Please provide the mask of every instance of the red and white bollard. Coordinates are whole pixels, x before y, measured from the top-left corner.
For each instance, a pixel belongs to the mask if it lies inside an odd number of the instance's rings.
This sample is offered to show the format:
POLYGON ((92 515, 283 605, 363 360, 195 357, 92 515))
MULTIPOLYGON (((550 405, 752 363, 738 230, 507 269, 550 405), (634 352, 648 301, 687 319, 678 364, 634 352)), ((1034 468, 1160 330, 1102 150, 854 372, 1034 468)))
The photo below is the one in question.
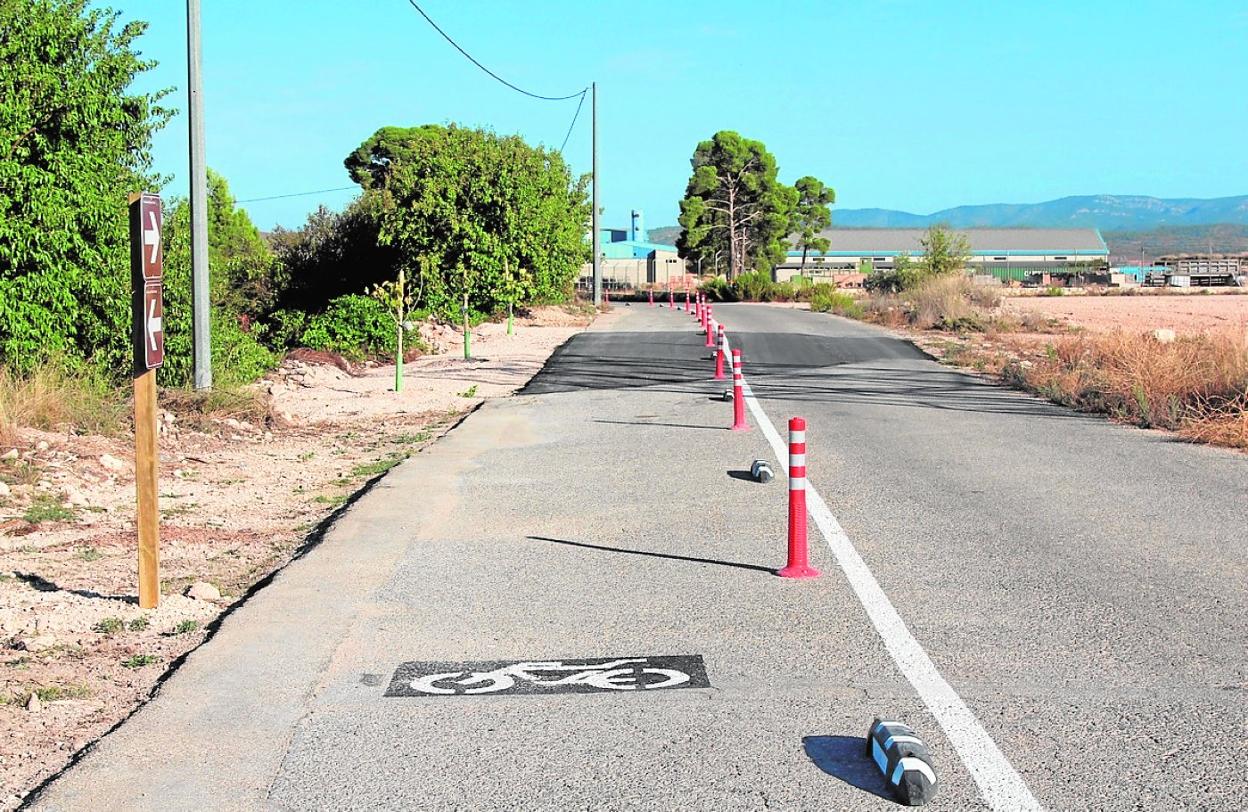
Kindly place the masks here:
POLYGON ((716 362, 714 380, 720 380, 724 379, 724 368, 725 354, 724 350, 725 338, 725 333, 722 325, 718 325, 718 336, 717 349, 715 353, 716 362))
POLYGON ((649 306, 654 307, 654 300, 653 289, 648 290, 649 306))
POLYGON ((714 338, 716 331, 716 323, 708 318, 708 322, 706 332, 706 336, 705 347, 714 347, 714 338))
POLYGON ((669 309, 675 310, 676 306, 674 296, 674 290, 669 287, 669 309))
POLYGON ((692 312, 690 301, 690 292, 686 287, 685 296, 685 303, 684 308, 686 312, 692 312))
POLYGON ((708 331, 713 330, 715 323, 713 313, 713 305, 708 298, 706 305, 706 323, 708 331))
POLYGON ((732 350, 734 421, 731 430, 736 431, 742 431, 750 429, 745 417, 745 407, 743 387, 742 358, 740 348, 733 348, 732 350))
POLYGON ((807 529, 806 484, 806 440, 805 436, 806 422, 802 417, 792 417, 789 422, 789 495, 788 560, 787 565, 775 573, 780 577, 801 579, 818 577, 821 573, 809 565, 807 529))

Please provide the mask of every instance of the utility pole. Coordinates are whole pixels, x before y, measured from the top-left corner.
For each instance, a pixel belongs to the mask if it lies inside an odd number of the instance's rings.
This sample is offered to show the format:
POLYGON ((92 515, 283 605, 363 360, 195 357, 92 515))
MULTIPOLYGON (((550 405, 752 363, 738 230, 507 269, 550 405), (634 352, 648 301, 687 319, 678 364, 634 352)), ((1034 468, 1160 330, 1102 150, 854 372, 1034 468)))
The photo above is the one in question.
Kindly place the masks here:
POLYGON ((600 254, 599 213, 599 192, 597 114, 596 91, 596 82, 592 82, 591 87, 592 149, 592 249, 593 303, 595 307, 600 306, 602 299, 602 274, 600 254))
POLYGON ((209 272, 208 263, 206 169, 204 127, 203 120, 201 30, 200 0, 187 0, 190 182, 190 195, 193 320, 193 380, 195 389, 203 390, 212 388, 210 330, 209 272))

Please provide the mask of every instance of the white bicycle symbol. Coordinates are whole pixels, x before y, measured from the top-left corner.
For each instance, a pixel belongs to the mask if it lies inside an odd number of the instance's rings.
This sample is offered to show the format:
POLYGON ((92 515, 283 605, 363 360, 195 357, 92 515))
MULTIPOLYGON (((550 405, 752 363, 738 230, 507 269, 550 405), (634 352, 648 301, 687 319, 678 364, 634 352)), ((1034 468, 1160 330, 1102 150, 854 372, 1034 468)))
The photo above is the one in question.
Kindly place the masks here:
POLYGON ((517 680, 522 680, 544 687, 571 685, 585 685, 607 690, 625 691, 675 687, 690 681, 690 676, 678 670, 662 668, 636 668, 637 664, 648 662, 645 657, 616 660, 595 665, 566 665, 560 661, 542 661, 520 662, 487 672, 459 671, 427 675, 411 680, 410 686, 413 690, 428 694, 451 695, 485 694, 507 690, 515 686, 517 680), (557 672, 565 675, 548 678, 534 672, 557 672))

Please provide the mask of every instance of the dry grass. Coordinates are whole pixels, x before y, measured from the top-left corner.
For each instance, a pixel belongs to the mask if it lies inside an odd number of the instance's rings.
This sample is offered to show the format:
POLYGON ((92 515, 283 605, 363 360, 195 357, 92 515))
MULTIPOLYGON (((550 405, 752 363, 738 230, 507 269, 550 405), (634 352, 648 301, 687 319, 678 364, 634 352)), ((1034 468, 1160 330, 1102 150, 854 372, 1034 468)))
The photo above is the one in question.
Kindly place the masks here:
POLYGON ((1097 335, 1081 335, 1049 345, 1046 355, 1033 361, 1009 363, 1002 372, 1006 380, 1063 404, 1087 411, 1104 412, 1137 425, 1178 431, 1182 436, 1195 441, 1248 449, 1248 333, 1228 332, 1183 337, 1167 344, 1156 340, 1150 334, 1136 335, 1120 332, 1097 335))
POLYGON ((17 428, 28 427, 44 430, 73 430, 86 433, 114 435, 123 429, 127 412, 125 394, 97 375, 87 371, 69 372, 59 362, 51 361, 26 374, 19 374, 0 366, 0 443, 15 444, 17 428))

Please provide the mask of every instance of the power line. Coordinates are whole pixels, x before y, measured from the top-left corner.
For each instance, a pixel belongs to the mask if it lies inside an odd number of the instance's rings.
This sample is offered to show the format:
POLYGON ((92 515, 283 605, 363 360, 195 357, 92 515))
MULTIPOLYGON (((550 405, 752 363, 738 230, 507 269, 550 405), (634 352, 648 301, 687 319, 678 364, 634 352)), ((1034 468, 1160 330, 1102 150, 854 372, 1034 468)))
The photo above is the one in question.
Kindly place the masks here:
POLYGON ((585 89, 565 96, 547 96, 533 93, 523 89, 505 79, 485 66, 470 54, 453 39, 413 0, 408 0, 409 4, 418 11, 425 20, 449 43, 465 57, 480 69, 490 76, 506 86, 522 94, 536 99, 550 101, 558 101, 569 100, 578 96, 584 97, 585 89))
POLYGON ((351 186, 303 192, 236 200, 235 203, 248 203, 290 198, 307 196, 360 188, 354 185, 351 186))
POLYGON ((562 153, 569 139, 582 107, 587 91, 582 91, 578 103, 577 107, 564 139, 558 151, 562 153))

